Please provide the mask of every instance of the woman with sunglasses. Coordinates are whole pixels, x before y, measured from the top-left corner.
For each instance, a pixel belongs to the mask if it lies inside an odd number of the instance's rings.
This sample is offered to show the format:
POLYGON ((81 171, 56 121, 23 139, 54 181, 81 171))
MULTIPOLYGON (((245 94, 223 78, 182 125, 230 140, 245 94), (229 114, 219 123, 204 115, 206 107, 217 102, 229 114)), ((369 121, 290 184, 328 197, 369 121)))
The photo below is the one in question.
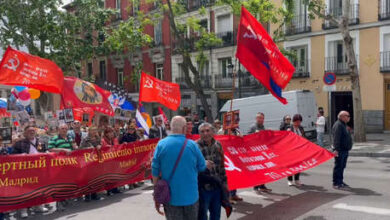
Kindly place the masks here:
POLYGON ((291 116, 289 115, 285 115, 283 118, 282 122, 281 123, 280 128, 281 132, 283 130, 288 130, 286 129, 290 128, 291 124, 291 116))

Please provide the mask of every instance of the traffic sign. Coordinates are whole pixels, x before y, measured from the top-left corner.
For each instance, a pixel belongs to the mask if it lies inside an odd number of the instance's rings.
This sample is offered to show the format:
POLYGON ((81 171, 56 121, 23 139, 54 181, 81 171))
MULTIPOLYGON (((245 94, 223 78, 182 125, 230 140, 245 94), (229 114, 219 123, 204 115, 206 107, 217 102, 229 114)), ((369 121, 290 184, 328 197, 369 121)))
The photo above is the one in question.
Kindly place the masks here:
POLYGON ((336 74, 334 73, 328 72, 324 74, 323 80, 326 85, 333 85, 336 81, 336 74))

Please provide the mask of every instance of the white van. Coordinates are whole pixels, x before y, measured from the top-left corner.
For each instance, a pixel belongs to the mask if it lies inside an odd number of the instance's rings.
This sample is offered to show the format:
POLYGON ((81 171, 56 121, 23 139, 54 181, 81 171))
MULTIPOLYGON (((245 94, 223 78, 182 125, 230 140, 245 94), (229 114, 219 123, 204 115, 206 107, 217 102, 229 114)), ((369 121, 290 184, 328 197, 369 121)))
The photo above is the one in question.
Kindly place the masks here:
MULTIPOLYGON (((265 117, 264 127, 268 130, 278 130, 284 116, 288 115, 301 114, 303 118, 302 125, 305 131, 305 135, 310 139, 316 138, 316 130, 315 123, 317 119, 317 107, 314 95, 311 91, 305 90, 301 90, 299 91, 293 91, 283 92, 283 97, 287 99, 288 103, 287 105, 283 105, 274 97, 270 94, 237 99, 233 99, 233 106, 232 110, 240 110, 240 130, 244 135, 248 132, 250 128, 255 122, 256 114, 260 112, 264 113, 265 117)), ((228 100, 220 110, 221 115, 230 110, 230 106, 231 100, 228 100)))

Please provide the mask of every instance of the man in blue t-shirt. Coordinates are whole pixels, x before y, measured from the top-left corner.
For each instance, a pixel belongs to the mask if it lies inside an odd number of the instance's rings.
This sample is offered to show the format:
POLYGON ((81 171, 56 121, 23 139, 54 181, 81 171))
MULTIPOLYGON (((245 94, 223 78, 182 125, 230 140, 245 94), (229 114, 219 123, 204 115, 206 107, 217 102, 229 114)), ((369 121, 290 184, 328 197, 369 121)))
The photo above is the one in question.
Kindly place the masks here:
MULTIPOLYGON (((178 220, 182 219, 193 220, 197 220, 199 206, 198 201, 199 197, 198 186, 198 173, 203 171, 207 168, 211 169, 213 165, 213 162, 205 160, 197 144, 193 140, 188 140, 179 163, 173 176, 169 183, 171 195, 171 199, 169 203, 164 205, 165 216, 167 220, 178 220)), ((154 154, 152 165, 153 182, 156 184, 159 177, 167 181, 173 169, 182 147, 185 141, 186 125, 186 119, 180 116, 175 116, 171 122, 171 128, 172 134, 165 138, 159 141, 154 154)), ((156 209, 158 213, 163 214, 160 210, 161 204, 156 203, 156 209)))

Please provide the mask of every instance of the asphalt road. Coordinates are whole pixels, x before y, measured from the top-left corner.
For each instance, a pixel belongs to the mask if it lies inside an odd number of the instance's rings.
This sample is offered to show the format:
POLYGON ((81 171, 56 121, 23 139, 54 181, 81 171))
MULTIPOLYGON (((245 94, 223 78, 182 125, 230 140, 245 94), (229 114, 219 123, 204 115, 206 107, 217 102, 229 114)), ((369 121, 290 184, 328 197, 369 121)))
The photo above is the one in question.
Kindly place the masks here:
MULTIPOLYGON (((349 191, 343 191, 332 189, 331 176, 333 165, 333 160, 321 165, 302 174, 301 179, 305 185, 300 188, 288 187, 286 181, 282 180, 266 185, 273 189, 272 193, 258 195, 251 189, 239 190, 239 194, 243 197, 244 201, 235 205, 233 214, 229 219, 251 220, 264 219, 288 219, 321 220, 325 219, 356 220, 362 219, 367 220, 372 220, 390 219, 390 158, 351 157, 349 161, 344 180, 353 188, 349 191)), ((129 220, 133 219, 140 220, 155 220, 164 219, 155 212, 152 200, 152 187, 147 182, 144 186, 109 197, 106 196, 104 200, 87 203, 81 201, 72 203, 64 212, 51 212, 44 215, 38 214, 27 218, 33 220, 59 219, 64 220, 89 220, 129 220)), ((226 219, 224 212, 221 219, 226 219)))

